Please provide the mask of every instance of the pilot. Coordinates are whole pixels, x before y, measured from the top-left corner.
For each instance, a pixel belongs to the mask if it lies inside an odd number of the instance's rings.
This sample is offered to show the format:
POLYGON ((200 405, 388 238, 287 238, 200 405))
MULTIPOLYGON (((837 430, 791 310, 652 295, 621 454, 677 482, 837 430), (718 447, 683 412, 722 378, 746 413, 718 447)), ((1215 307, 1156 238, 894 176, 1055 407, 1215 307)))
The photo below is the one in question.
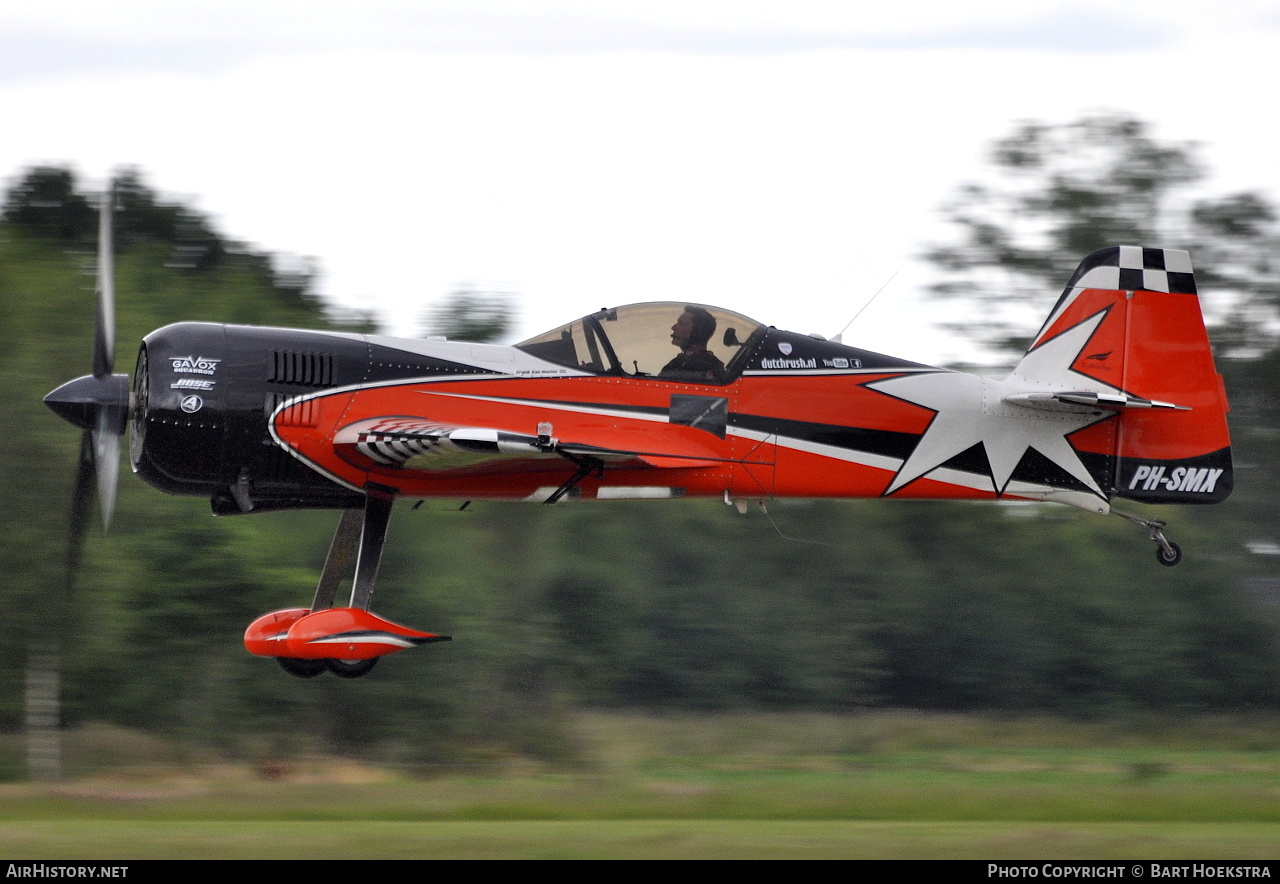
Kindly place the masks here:
POLYGON ((699 379, 716 380, 724 370, 724 363, 707 349, 707 344, 716 329, 716 319, 704 308, 689 304, 673 326, 671 337, 672 343, 682 351, 662 369, 660 375, 678 374, 695 376, 699 379))

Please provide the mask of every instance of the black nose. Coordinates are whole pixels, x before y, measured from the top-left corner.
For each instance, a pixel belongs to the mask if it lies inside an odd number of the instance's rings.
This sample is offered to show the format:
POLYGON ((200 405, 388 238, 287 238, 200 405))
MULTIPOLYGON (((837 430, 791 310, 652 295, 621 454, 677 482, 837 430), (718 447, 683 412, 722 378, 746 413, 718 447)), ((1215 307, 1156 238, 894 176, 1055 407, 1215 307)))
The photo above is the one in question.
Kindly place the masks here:
POLYGON ((94 430, 100 427, 100 415, 107 416, 107 424, 105 428, 119 435, 124 433, 129 403, 129 378, 121 373, 100 377, 86 375, 61 385, 44 397, 45 404, 60 417, 81 429, 94 430))

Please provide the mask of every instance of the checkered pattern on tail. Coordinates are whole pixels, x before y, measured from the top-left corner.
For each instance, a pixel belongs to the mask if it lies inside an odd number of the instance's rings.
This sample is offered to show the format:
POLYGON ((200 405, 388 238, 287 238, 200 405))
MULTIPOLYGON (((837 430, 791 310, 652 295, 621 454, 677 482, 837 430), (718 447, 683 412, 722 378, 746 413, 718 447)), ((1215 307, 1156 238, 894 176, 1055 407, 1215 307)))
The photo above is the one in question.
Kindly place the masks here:
POLYGON ((1180 250, 1126 246, 1115 246, 1096 251, 1083 260, 1067 285, 1064 297, 1076 288, 1117 290, 1141 290, 1159 292, 1193 294, 1197 293, 1189 252, 1180 250))
POLYGON ((1084 258, 1070 279, 1050 314, 1033 340, 1030 350, 1041 344, 1045 334, 1072 305, 1083 292, 1090 290, 1119 292, 1140 290, 1161 293, 1197 295, 1190 254, 1183 250, 1121 246, 1114 246, 1095 251, 1084 258))

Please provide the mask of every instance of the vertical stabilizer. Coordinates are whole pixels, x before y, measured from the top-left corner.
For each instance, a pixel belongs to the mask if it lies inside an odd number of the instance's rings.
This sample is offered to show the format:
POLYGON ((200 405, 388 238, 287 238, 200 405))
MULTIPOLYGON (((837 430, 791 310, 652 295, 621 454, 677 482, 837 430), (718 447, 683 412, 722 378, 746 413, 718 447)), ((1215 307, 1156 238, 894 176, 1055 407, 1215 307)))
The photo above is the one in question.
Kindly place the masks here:
POLYGON ((1098 250, 1084 259, 1009 381, 1027 392, 1022 399, 1115 412, 1115 416, 1079 431, 1069 439, 1098 482, 1110 495, 1156 503, 1215 503, 1228 497, 1233 482, 1225 391, 1214 362, 1202 315, 1190 258, 1186 251, 1122 246, 1098 250), (1051 342, 1073 342, 1066 359, 1044 359, 1039 354, 1051 342))

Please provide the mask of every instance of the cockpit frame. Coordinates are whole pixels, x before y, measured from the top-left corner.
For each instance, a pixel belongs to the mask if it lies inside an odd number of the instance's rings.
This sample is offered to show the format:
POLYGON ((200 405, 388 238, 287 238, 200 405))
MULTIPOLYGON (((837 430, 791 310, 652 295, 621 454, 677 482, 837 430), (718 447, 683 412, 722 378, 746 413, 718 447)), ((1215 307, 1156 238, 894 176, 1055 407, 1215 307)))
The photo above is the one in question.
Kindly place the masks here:
POLYGON ((768 327, 740 314, 718 307, 680 302, 649 302, 613 308, 606 308, 515 345, 519 350, 556 364, 599 375, 721 385, 733 382, 740 374, 768 327), (690 309, 708 312, 714 321, 709 340, 689 346, 678 344, 674 324, 690 309), (696 352, 707 354, 696 372, 672 367, 677 355, 696 352))

